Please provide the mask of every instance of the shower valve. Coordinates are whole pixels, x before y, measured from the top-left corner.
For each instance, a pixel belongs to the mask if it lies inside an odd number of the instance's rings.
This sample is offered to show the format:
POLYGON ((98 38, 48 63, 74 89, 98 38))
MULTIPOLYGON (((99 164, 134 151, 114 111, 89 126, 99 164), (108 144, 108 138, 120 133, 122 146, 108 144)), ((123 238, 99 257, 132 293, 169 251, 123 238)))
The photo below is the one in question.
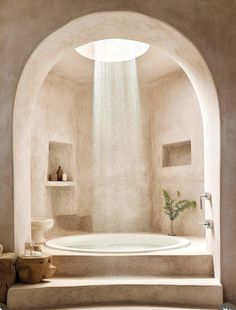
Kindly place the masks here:
POLYGON ((212 220, 208 219, 207 218, 204 222, 200 223, 197 224, 200 225, 204 225, 206 228, 211 229, 214 227, 214 224, 212 220))
POLYGON ((208 199, 206 200, 211 200, 211 193, 207 192, 203 193, 205 194, 200 195, 200 209, 203 209, 203 201, 202 203, 203 198, 208 199))

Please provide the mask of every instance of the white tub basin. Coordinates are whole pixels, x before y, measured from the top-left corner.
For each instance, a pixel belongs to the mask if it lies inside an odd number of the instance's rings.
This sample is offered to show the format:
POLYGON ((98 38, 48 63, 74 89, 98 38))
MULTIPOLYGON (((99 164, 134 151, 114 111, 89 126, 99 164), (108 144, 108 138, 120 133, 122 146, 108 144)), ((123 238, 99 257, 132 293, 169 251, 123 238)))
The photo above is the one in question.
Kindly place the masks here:
POLYGON ((190 241, 184 238, 158 234, 118 233, 108 233, 106 234, 95 234, 77 235, 62 237, 50 240, 46 242, 46 246, 50 247, 63 250, 80 252, 97 253, 109 253, 113 254, 132 253, 141 253, 159 251, 170 250, 187 246, 190 244, 190 241))

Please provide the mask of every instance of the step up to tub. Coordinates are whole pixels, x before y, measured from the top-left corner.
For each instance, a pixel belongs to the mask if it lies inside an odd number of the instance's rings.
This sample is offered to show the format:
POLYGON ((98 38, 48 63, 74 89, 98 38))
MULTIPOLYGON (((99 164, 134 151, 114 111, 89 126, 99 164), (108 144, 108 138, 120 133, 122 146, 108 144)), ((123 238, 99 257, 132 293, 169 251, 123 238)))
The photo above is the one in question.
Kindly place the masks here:
POLYGON ((211 254, 206 254, 204 255, 124 255, 120 256, 116 255, 103 255, 97 256, 93 255, 54 255, 53 263, 57 268, 57 276, 135 276, 188 276, 192 275, 197 276, 213 276, 213 260, 211 254))
MULTIPOLYGON (((183 308, 177 307, 169 307, 149 306, 144 306, 146 305, 140 306, 128 306, 130 305, 114 306, 109 305, 105 306, 101 306, 95 307, 91 306, 87 307, 79 307, 53 308, 44 308, 40 310, 214 310, 216 309, 202 308, 191 308, 191 309, 188 307, 183 308)), ((36 309, 31 309, 34 310, 38 310, 36 309)))
POLYGON ((9 310, 28 309, 36 308, 40 309, 47 308, 84 306, 86 305, 113 304, 128 304, 139 305, 144 304, 148 305, 183 306, 214 308, 222 303, 222 287, 218 280, 214 278, 178 277, 122 277, 80 278, 75 277, 71 278, 54 278, 38 284, 30 285, 17 283, 8 290, 8 304, 9 310))

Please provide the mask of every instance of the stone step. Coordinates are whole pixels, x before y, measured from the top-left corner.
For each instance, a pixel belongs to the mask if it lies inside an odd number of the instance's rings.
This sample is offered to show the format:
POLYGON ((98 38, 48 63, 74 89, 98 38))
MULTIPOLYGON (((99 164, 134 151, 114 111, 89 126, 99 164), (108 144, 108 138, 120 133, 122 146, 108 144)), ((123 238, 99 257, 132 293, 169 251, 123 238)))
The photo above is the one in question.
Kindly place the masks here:
POLYGON ((9 310, 15 310, 22 309, 26 310, 35 308, 42 309, 46 307, 51 308, 64 307, 74 307, 90 305, 99 305, 106 304, 114 305, 119 304, 161 306, 184 306, 204 308, 215 308, 222 303, 222 287, 220 283, 217 279, 204 277, 203 278, 191 277, 99 277, 90 278, 92 277, 81 278, 75 277, 71 278, 67 277, 65 278, 55 278, 42 282, 38 284, 30 285, 18 283, 11 287, 8 292, 8 304, 9 310))
MULTIPOLYGON (((183 308, 177 307, 168 307, 148 306, 144 306, 146 305, 140 306, 129 306, 125 305, 119 306, 113 306, 107 305, 107 306, 83 307, 73 307, 67 308, 69 307, 63 308, 45 308, 40 310, 109 310, 134 310, 215 310, 217 309, 201 308, 193 308, 187 307, 183 308)), ((36 309, 31 309, 34 310, 38 310, 36 309)))
POLYGON ((213 260, 211 254, 197 255, 175 255, 102 255, 98 256, 94 255, 54 255, 53 262, 57 268, 56 276, 135 276, 181 276, 185 275, 188 276, 192 275, 197 276, 213 276, 213 260))

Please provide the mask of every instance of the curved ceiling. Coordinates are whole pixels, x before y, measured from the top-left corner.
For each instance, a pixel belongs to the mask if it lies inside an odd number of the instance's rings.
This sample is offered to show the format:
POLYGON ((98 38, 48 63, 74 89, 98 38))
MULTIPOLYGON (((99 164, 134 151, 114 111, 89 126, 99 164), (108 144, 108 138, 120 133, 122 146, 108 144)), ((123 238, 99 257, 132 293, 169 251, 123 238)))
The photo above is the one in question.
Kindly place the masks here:
MULTIPOLYGON (((174 72, 181 69, 179 65, 171 58, 159 48, 151 46, 146 53, 136 59, 139 81, 142 83, 149 83, 161 77, 174 72)), ((94 61, 90 59, 84 57, 79 54, 72 48, 52 69, 50 72, 58 76, 72 81, 79 84, 87 84, 93 82, 93 75, 94 61)))

